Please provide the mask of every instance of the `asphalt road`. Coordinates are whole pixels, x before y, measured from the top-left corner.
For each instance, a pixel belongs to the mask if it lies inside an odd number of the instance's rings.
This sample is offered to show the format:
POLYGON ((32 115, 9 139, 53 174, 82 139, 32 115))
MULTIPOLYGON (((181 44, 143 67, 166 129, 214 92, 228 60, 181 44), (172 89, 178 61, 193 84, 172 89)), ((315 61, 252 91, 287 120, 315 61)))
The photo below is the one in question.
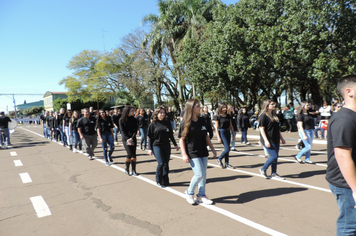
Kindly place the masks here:
MULTIPOLYGON (((42 137, 41 127, 37 125, 25 125, 17 128, 11 137, 14 149, 0 150, 0 208, 0 235, 52 235, 221 235, 335 235, 338 210, 335 199, 329 189, 325 179, 326 159, 326 145, 314 144, 311 159, 318 164, 298 164, 292 157, 298 153, 294 148, 296 142, 290 141, 281 146, 278 173, 287 179, 283 181, 261 178, 258 170, 266 161, 261 147, 256 144, 257 140, 250 139, 251 146, 237 145, 238 152, 230 152, 230 163, 237 169, 220 169, 214 159, 209 159, 207 186, 207 196, 216 203, 210 206, 202 205, 189 205, 184 198, 184 193, 193 175, 191 168, 181 160, 180 153, 173 149, 170 164, 170 187, 162 188, 155 185, 155 171, 157 164, 153 156, 149 156, 146 151, 138 151, 137 177, 127 176, 124 172, 125 151, 121 145, 117 146, 113 156, 114 164, 108 168, 102 158, 102 149, 99 144, 95 152, 96 160, 91 161, 82 154, 75 154, 63 147, 42 137), (43 198, 42 204, 35 200, 43 198)), ((223 146, 214 140, 214 144, 220 155, 223 146)))

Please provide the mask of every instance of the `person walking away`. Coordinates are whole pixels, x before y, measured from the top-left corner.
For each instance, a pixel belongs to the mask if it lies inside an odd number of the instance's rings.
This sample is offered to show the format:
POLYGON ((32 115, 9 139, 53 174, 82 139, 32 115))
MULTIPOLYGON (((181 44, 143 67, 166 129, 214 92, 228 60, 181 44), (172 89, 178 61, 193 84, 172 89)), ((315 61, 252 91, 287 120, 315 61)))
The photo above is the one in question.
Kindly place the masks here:
POLYGON ((238 131, 237 124, 237 118, 238 114, 235 111, 234 107, 230 105, 228 105, 228 113, 231 117, 232 118, 231 122, 234 130, 233 134, 231 131, 231 137, 230 141, 231 145, 231 150, 233 151, 237 151, 235 147, 235 140, 233 140, 233 138, 234 136, 236 140, 236 135, 238 131))
POLYGON ((10 135, 8 125, 9 121, 10 123, 12 122, 10 118, 4 115, 6 114, 2 111, 1 113, 0 111, 0 147, 5 148, 9 147, 12 144, 8 141, 10 140, 10 135))
POLYGON ((326 180, 328 181, 330 189, 335 196, 339 211, 339 216, 336 222, 337 230, 337 236, 352 235, 356 235, 356 211, 355 207, 356 197, 356 127, 356 75, 349 75, 338 80, 337 89, 344 99, 345 105, 335 114, 331 118, 328 125, 327 146, 327 154, 328 158, 326 174, 326 180))
POLYGON ((97 134, 99 138, 99 140, 103 149, 103 155, 106 163, 106 167, 112 165, 108 162, 110 161, 111 163, 113 162, 112 157, 112 155, 114 151, 114 141, 113 143, 114 138, 113 125, 111 118, 107 116, 106 112, 105 113, 103 109, 99 110, 99 117, 97 121, 96 126, 97 134), (108 153, 108 143, 110 148, 109 155, 108 153))
POLYGON ((203 108, 202 117, 204 118, 206 125, 207 131, 209 134, 210 141, 212 139, 214 134, 213 135, 212 125, 211 114, 209 113, 208 106, 204 106, 203 108))
POLYGON ((290 109, 290 105, 288 105, 287 107, 286 105, 284 112, 283 110, 283 114, 284 120, 285 120, 287 125, 287 129, 286 132, 291 133, 293 128, 293 122, 294 114, 294 110, 292 110, 290 109))
POLYGON ((277 165, 279 153, 280 141, 284 144, 286 143, 282 136, 281 132, 280 132, 278 119, 276 115, 276 104, 271 100, 264 100, 262 108, 259 118, 260 141, 267 150, 270 156, 266 162, 260 170, 260 174, 266 179, 271 178, 267 174, 267 170, 271 165, 272 171, 271 177, 274 179, 278 179, 282 180, 285 179, 277 174, 277 165))
POLYGON ((118 138, 117 138, 119 131, 119 122, 120 116, 118 114, 118 110, 120 109, 116 108, 115 107, 113 115, 111 116, 113 125, 114 125, 113 129, 114 133, 114 141, 117 146, 118 144, 118 138))
POLYGON ((162 187, 169 186, 169 163, 171 151, 171 147, 170 142, 171 141, 175 147, 178 152, 180 147, 178 147, 174 137, 172 127, 170 122, 166 118, 167 114, 166 110, 163 106, 159 106, 154 112, 152 116, 153 120, 149 126, 148 131, 148 154, 150 155, 154 154, 155 157, 158 163, 156 170, 156 181, 157 185, 162 187))
MULTIPOLYGON (((218 105, 217 114, 214 119, 215 123, 215 127, 217 135, 218 142, 223 144, 224 148, 224 150, 218 158, 217 161, 218 164, 221 168, 226 168, 226 167, 233 168, 233 166, 229 164, 230 139, 231 133, 230 135, 230 131, 234 134, 234 130, 232 124, 232 120, 231 116, 227 113, 227 105, 226 103, 222 103, 218 105), (222 162, 223 157, 225 160, 225 167, 224 166, 222 162)), ((235 141, 235 137, 233 137, 233 141, 235 141)))
POLYGON ((213 201, 206 196, 206 182, 208 158, 209 154, 207 149, 207 145, 210 147, 215 158, 217 154, 207 132, 206 124, 203 118, 198 116, 200 112, 200 102, 196 99, 189 99, 185 105, 185 111, 183 119, 179 128, 178 138, 180 138, 180 144, 183 162, 189 163, 194 173, 194 175, 191 180, 188 188, 185 192, 187 202, 190 204, 200 203, 205 204, 213 204, 213 201), (194 199, 194 191, 198 187, 197 199, 194 199))
POLYGON ((136 171, 136 160, 137 162, 136 153, 136 149, 137 141, 136 137, 137 131, 137 121, 135 117, 134 118, 135 111, 133 107, 131 106, 126 106, 123 111, 123 113, 121 119, 119 120, 119 124, 122 137, 122 141, 127 154, 126 158, 126 162, 125 173, 129 175, 130 175, 129 168, 131 163, 132 169, 132 173, 130 173, 134 176, 138 175, 136 171))
POLYGON ((139 149, 144 150, 148 149, 147 148, 147 141, 148 123, 149 125, 148 117, 146 113, 145 109, 141 108, 140 110, 139 108, 139 115, 136 117, 139 129, 139 131, 141 135, 141 137, 139 149))
POLYGON ((313 141, 314 133, 314 120, 312 116, 308 113, 309 109, 309 104, 306 102, 302 102, 299 107, 298 111, 297 112, 297 119, 298 133, 304 144, 304 148, 294 157, 297 161, 297 162, 302 163, 301 156, 305 155, 305 163, 314 164, 310 159, 311 150, 313 141))
POLYGON ((73 140, 71 136, 70 137, 71 130, 69 128, 69 124, 72 116, 72 112, 71 110, 67 110, 67 113, 64 115, 63 120, 63 132, 65 133, 67 142, 65 145, 71 150, 72 150, 72 144, 73 140))
POLYGON ((73 153, 80 152, 78 153, 83 153, 82 150, 82 141, 78 132, 78 122, 80 118, 79 113, 78 111, 74 110, 73 113, 73 115, 70 121, 69 128, 69 130, 71 130, 70 134, 72 138, 74 143, 73 152, 73 153), (79 149, 76 148, 79 147, 79 149))
POLYGON ((79 135, 81 140, 82 140, 84 149, 88 156, 89 160, 93 160, 94 151, 97 145, 98 140, 97 139, 97 134, 95 130, 96 123, 96 119, 94 116, 90 116, 89 110, 86 108, 82 111, 84 112, 84 116, 78 120, 77 125, 79 135))
POLYGON ((246 108, 242 108, 240 113, 239 114, 237 118, 237 127, 240 129, 241 133, 241 143, 244 144, 248 145, 250 144, 248 141, 247 137, 247 133, 249 125, 249 116, 247 113, 246 108))

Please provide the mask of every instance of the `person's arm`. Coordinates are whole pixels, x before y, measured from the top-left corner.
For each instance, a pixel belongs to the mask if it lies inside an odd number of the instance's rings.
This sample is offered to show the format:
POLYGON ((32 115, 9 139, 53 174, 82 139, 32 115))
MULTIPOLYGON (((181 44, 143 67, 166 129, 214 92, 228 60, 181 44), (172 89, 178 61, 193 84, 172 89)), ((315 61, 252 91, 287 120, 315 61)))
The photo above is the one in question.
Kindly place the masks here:
POLYGON ((215 158, 217 157, 217 153, 211 141, 211 140, 207 134, 206 139, 206 141, 208 145, 212 151, 214 156, 212 157, 215 158))
POLYGON ((235 141, 235 135, 234 130, 231 119, 230 121, 230 129, 232 133, 233 138, 232 136, 233 141, 235 141))
POLYGON ((267 138, 266 132, 265 131, 265 127, 261 127, 260 125, 259 130, 260 128, 260 132, 264 141, 265 145, 265 147, 270 148, 271 146, 267 138))
POLYGON ((352 190, 353 194, 353 197, 356 203, 356 171, 355 164, 352 158, 352 148, 344 147, 335 147, 334 150, 335 155, 335 159, 336 159, 340 170, 345 180, 352 190))
POLYGON ((187 155, 185 143, 183 139, 181 138, 180 137, 180 142, 179 140, 182 155, 183 159, 183 160, 185 163, 189 163, 190 161, 190 159, 188 155, 187 155))
POLYGON ((213 121, 215 122, 215 130, 217 135, 217 139, 219 143, 223 143, 221 141, 220 135, 218 129, 218 122, 219 124, 218 120, 213 121))
POLYGON ((170 139, 172 142, 176 149, 176 151, 179 151, 179 147, 176 142, 174 136, 173 130, 170 121, 169 123, 169 127, 170 139))
POLYGON ((308 138, 306 134, 305 133, 303 126, 303 122, 302 121, 298 121, 297 126, 298 124, 298 128, 302 133, 304 141, 305 140, 309 139, 308 138))
POLYGON ((69 134, 72 138, 72 131, 71 133, 72 127, 72 122, 70 122, 69 125, 69 134))
POLYGON ((102 140, 100 128, 97 128, 97 134, 99 138, 99 140, 102 144, 103 142, 103 138, 102 140))
POLYGON ((280 139, 282 143, 283 144, 287 143, 286 142, 282 135, 281 131, 279 131, 280 137, 280 139))
POLYGON ((65 132, 65 119, 63 119, 62 124, 63 132, 65 132))
POLYGON ((82 130, 81 129, 83 128, 79 127, 78 128, 78 132, 81 140, 84 140, 84 135, 83 137, 82 130))

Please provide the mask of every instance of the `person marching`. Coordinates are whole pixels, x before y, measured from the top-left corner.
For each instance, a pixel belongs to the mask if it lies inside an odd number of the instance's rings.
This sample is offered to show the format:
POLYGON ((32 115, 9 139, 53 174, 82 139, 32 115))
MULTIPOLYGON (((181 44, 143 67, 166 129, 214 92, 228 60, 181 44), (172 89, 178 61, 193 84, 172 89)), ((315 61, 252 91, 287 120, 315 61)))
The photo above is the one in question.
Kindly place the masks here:
POLYGON ((235 147, 235 140, 233 138, 234 136, 236 140, 236 135, 238 131, 237 122, 237 118, 238 114, 235 112, 235 108, 233 106, 229 105, 228 106, 228 113, 231 117, 232 118, 231 122, 234 130, 234 132, 231 132, 231 137, 230 141, 231 145, 231 151, 237 151, 235 147))
POLYGON ((268 178, 267 173, 267 169, 272 165, 272 179, 279 179, 283 180, 284 178, 280 177, 277 173, 277 165, 278 157, 279 153, 280 141, 284 144, 286 143, 282 136, 282 135, 279 129, 279 125, 278 118, 276 115, 276 107, 275 109, 276 104, 271 100, 264 100, 263 104, 259 119, 260 141, 267 150, 270 156, 266 162, 261 169, 259 169, 261 175, 267 179, 268 178))
POLYGON ((140 110, 139 108, 139 114, 136 118, 138 123, 139 131, 141 135, 141 137, 139 149, 144 150, 148 149, 147 148, 147 135, 149 120, 148 122, 148 117, 146 113, 145 109, 141 108, 140 110), (143 145, 144 143, 144 147, 143 145))
POLYGON ((52 141, 53 133, 54 133, 53 120, 54 116, 53 118, 53 111, 50 111, 48 116, 46 116, 46 123, 47 131, 48 139, 52 141))
POLYGON ((64 130, 63 123, 63 119, 65 115, 65 109, 63 108, 60 109, 60 114, 58 116, 58 123, 60 135, 61 143, 62 141, 63 146, 65 146, 67 140, 66 137, 65 132, 62 130, 64 130))
POLYGON ((113 163, 112 156, 114 149, 114 144, 113 139, 114 141, 113 124, 111 118, 112 117, 107 116, 106 112, 102 109, 100 109, 99 112, 99 118, 97 119, 96 128, 98 137, 103 149, 103 154, 106 164, 106 166, 110 166, 110 165, 109 161, 113 163), (108 156, 107 153, 108 149, 107 144, 109 144, 110 150, 108 156))
POLYGON ((119 114, 119 110, 120 109, 116 108, 115 107, 113 115, 111 116, 112 122, 114 126, 113 128, 114 134, 114 141, 117 146, 118 144, 118 140, 117 136, 118 136, 120 130, 119 127, 119 119, 121 118, 121 114, 119 114))
POLYGON ((213 134, 212 125, 211 116, 208 109, 208 106, 204 106, 202 110, 202 117, 204 118, 206 125, 207 130, 209 134, 209 138, 211 139, 213 138, 213 134))
POLYGON ((74 144, 73 153, 80 152, 78 153, 83 153, 82 150, 82 141, 80 138, 78 131, 78 127, 77 127, 79 119, 80 119, 79 112, 75 110, 73 111, 73 115, 70 121, 69 127, 70 133, 70 135, 73 139, 74 144), (77 148, 79 145, 79 151, 77 148))
POLYGON ((182 156, 185 163, 189 163, 194 173, 194 175, 191 180, 188 189, 185 191, 187 203, 192 204, 199 203, 208 204, 213 204, 213 201, 206 196, 206 183, 208 156, 209 154, 207 148, 208 144, 216 158, 217 154, 207 132, 206 124, 203 118, 198 116, 200 113, 200 102, 196 99, 189 99, 186 103, 184 116, 180 127, 178 136, 180 139, 180 144, 182 156), (198 193, 196 202, 194 198, 194 191, 198 185, 198 193))
MULTIPOLYGON (((232 117, 228 114, 227 113, 227 108, 228 108, 226 103, 221 103, 218 107, 217 114, 214 118, 215 122, 215 126, 217 137, 219 143, 223 143, 224 149, 224 150, 218 158, 217 161, 218 165, 222 168, 228 168, 227 167, 233 168, 233 166, 229 164, 230 139, 231 134, 229 133, 234 133, 234 131, 232 123, 232 117), (222 162, 223 157, 224 159, 225 157, 225 167, 224 166, 222 162)), ((235 141, 235 137, 233 135, 232 140, 235 141)))
POLYGON ((174 137, 172 127, 170 121, 167 120, 167 113, 164 107, 160 105, 154 112, 152 116, 153 120, 149 126, 148 131, 148 154, 150 155, 154 154, 155 157, 158 163, 156 171, 156 181, 157 185, 162 187, 169 186, 169 163, 171 151, 170 142, 171 140, 177 151, 179 151, 179 147, 178 147, 174 137))
POLYGON ((96 120, 95 116, 90 116, 89 110, 87 108, 83 109, 84 115, 84 116, 78 120, 77 125, 79 135, 83 143, 84 148, 86 153, 87 153, 89 160, 93 160, 94 151, 97 145, 98 140, 97 139, 97 134, 95 130, 96 120))
POLYGON ((297 123, 299 135, 302 140, 304 144, 304 148, 294 157, 297 161, 297 162, 302 163, 301 156, 305 155, 305 163, 314 164, 310 159, 311 150, 313 141, 314 133, 314 121, 313 116, 309 114, 309 104, 306 102, 302 102, 297 112, 297 123))
POLYGON ((73 140, 70 134, 71 132, 70 128, 69 130, 69 125, 72 115, 72 114, 71 110, 67 110, 67 113, 64 115, 63 120, 63 132, 65 133, 67 142, 65 145, 71 150, 72 150, 72 144, 73 140))
POLYGON ((237 117, 237 127, 240 129, 241 133, 241 143, 244 144, 248 145, 250 144, 247 139, 247 133, 249 125, 249 116, 247 113, 246 108, 242 108, 241 111, 237 117))
POLYGON ((125 173, 129 175, 131 174, 129 172, 130 162, 132 166, 132 174, 133 176, 137 176, 136 167, 136 149, 137 141, 136 137, 137 131, 137 121, 135 117, 134 118, 135 112, 134 107, 130 106, 126 106, 123 111, 123 113, 120 120, 119 121, 119 125, 122 136, 122 141, 124 145, 124 147, 127 153, 126 160, 126 162, 125 173))

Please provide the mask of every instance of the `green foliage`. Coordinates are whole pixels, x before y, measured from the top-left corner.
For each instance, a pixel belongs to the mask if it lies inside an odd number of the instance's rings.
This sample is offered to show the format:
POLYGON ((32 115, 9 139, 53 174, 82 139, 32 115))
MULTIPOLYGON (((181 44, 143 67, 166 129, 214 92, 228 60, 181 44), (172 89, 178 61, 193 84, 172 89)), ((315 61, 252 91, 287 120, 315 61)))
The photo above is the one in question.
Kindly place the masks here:
POLYGON ((71 105, 71 109, 72 111, 76 110, 80 112, 81 109, 85 108, 94 107, 94 109, 101 109, 101 108, 105 109, 109 109, 108 104, 106 104, 103 102, 94 102, 96 101, 83 102, 83 101, 79 99, 70 102, 68 98, 62 99, 60 98, 56 98, 58 99, 54 100, 53 105, 55 111, 59 111, 62 108, 66 109, 67 107, 67 103, 70 103, 71 105))
POLYGON ((23 111, 22 112, 23 115, 28 116, 36 115, 41 114, 44 109, 44 107, 42 106, 38 106, 36 107, 32 107, 27 109, 23 111))

